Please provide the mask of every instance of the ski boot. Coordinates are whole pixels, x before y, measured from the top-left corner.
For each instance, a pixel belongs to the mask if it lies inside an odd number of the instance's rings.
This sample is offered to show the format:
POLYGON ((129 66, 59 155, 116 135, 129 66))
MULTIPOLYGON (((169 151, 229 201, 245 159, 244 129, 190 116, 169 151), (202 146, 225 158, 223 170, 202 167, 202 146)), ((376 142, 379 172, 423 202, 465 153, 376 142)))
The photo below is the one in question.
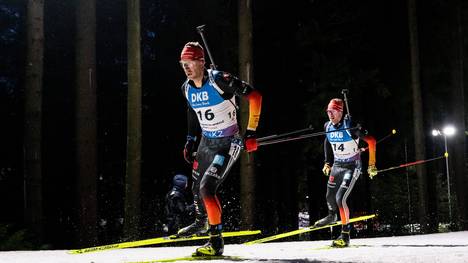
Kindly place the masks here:
POLYGON ((337 221, 337 214, 333 212, 329 212, 329 214, 325 217, 319 220, 314 223, 314 227, 321 227, 327 225, 328 225, 337 221))
POLYGON ((196 218, 194 222, 194 223, 179 230, 176 235, 178 237, 187 237, 195 235, 202 235, 207 233, 208 231, 208 223, 207 218, 196 218))
POLYGON ((218 225, 210 225, 210 238, 209 240, 206 244, 201 247, 197 248, 195 252, 194 251, 193 256, 220 256, 223 254, 224 248, 224 241, 222 235, 222 225, 220 224, 218 225))
POLYGON ((350 242, 350 232, 348 231, 342 231, 339 237, 332 242, 332 246, 335 247, 343 248, 344 247, 348 247, 350 242))

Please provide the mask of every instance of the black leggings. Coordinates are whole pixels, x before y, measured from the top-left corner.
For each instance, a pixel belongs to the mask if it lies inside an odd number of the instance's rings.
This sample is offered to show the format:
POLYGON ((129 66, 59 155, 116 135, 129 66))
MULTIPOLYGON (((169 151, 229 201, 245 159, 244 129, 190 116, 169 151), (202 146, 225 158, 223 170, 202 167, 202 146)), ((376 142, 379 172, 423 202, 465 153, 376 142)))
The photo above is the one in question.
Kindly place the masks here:
POLYGON ((209 224, 214 225, 221 224, 221 205, 216 195, 217 190, 227 176, 230 169, 237 159, 242 148, 242 142, 239 137, 231 136, 222 138, 208 138, 202 137, 200 144, 197 151, 196 160, 194 163, 192 173, 193 182, 192 189, 197 216, 204 217, 208 216, 209 224))
POLYGON ((349 210, 347 204, 347 199, 351 192, 353 188, 356 181, 361 173, 361 160, 357 160, 350 163, 334 163, 327 184, 327 192, 326 196, 328 208, 331 213, 335 213, 339 210, 341 220, 344 230, 350 227, 346 225, 348 225, 349 221, 349 210))

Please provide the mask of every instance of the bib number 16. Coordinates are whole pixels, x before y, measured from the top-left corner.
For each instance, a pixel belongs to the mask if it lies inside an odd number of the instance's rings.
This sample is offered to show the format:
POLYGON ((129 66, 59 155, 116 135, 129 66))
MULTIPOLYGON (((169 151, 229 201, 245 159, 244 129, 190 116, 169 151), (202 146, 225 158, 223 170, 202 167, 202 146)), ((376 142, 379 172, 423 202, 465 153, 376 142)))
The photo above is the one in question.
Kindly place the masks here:
POLYGON ((201 110, 199 111, 197 111, 197 113, 199 116, 200 120, 203 120, 203 116, 206 120, 213 120, 215 116, 215 114, 211 111, 213 110, 209 109, 205 111, 204 114, 203 114, 201 110))

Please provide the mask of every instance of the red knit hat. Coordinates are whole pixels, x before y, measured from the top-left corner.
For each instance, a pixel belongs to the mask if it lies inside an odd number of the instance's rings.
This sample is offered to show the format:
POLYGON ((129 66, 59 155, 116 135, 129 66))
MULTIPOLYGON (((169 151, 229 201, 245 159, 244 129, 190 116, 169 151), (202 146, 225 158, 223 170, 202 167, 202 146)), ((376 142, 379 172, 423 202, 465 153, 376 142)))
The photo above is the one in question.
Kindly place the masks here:
POLYGON ((180 59, 183 60, 196 60, 203 59, 204 57, 204 50, 202 46, 197 42, 188 42, 184 47, 181 53, 180 59))
POLYGON ((331 99, 328 105, 327 110, 330 110, 343 111, 343 100, 338 98, 333 98, 335 99, 331 99))

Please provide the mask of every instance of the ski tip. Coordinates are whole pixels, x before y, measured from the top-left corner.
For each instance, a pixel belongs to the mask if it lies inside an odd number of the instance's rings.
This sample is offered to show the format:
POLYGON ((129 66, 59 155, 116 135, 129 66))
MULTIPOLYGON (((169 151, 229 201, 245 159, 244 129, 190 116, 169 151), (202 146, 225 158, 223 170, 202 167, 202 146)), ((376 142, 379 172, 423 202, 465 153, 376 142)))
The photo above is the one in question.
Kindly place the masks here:
POLYGON ((67 254, 81 254, 86 253, 97 252, 106 250, 110 250, 119 248, 119 245, 117 244, 110 244, 112 245, 107 245, 103 246, 93 247, 81 249, 76 249, 67 251, 67 254))

